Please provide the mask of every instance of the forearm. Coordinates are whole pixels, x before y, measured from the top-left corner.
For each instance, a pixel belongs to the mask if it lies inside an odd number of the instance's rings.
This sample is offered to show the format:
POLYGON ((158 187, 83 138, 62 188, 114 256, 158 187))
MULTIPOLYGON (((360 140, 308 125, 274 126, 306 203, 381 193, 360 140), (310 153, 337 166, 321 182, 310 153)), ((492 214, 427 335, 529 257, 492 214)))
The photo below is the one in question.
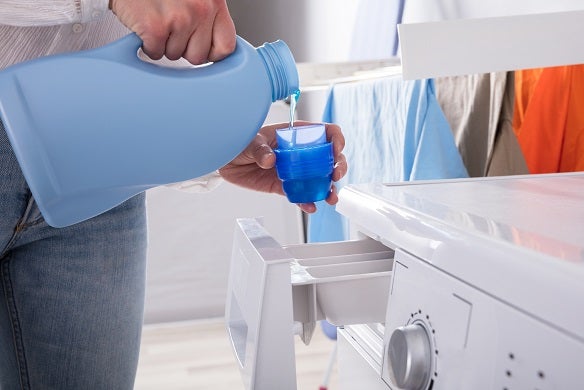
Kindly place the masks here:
POLYGON ((108 0, 0 0, 0 24, 16 26, 43 26, 73 23, 82 23, 87 22, 101 18, 108 9, 108 0))

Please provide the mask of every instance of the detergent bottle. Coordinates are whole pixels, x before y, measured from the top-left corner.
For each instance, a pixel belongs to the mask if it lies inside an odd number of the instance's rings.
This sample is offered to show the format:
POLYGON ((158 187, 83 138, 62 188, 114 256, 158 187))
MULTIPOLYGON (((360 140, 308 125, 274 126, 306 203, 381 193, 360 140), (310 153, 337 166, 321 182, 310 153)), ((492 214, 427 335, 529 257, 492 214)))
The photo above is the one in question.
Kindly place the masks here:
POLYGON ((17 158, 31 191, 47 223, 55 227, 67 226, 87 219, 106 211, 148 188, 195 178, 214 171, 229 162, 248 145, 262 125, 272 102, 284 99, 299 88, 298 74, 292 54, 284 42, 278 41, 255 48, 238 36, 235 52, 221 61, 187 69, 166 67, 140 60, 137 53, 142 43, 137 35, 130 34, 122 39, 97 49, 46 57, 12 66, 0 72, 0 115, 17 158))

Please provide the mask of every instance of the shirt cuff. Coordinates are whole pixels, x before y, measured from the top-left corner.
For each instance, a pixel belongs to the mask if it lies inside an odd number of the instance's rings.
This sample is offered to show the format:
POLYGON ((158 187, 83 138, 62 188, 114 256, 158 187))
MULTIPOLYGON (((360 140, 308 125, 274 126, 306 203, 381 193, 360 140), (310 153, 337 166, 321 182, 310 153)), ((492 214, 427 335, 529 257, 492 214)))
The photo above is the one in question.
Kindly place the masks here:
POLYGON ((81 8, 81 23, 84 23, 93 21, 98 20, 104 17, 107 11, 109 11, 109 0, 75 0, 80 2, 81 8))
POLYGON ((166 187, 172 188, 181 191, 191 193, 201 193, 208 192, 213 190, 220 185, 224 181, 218 171, 216 171, 201 177, 177 183, 167 184, 166 187))

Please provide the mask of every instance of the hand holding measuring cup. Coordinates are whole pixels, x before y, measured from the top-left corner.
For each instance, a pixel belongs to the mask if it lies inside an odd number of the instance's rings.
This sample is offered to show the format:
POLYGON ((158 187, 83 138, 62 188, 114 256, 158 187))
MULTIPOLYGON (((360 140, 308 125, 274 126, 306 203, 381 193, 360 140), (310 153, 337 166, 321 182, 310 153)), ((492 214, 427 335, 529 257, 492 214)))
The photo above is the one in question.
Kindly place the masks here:
POLYGON ((342 151, 345 145, 345 139, 339 126, 334 124, 316 124, 307 122, 297 121, 292 129, 285 123, 264 126, 244 151, 228 164, 218 171, 225 180, 247 188, 259 191, 286 195, 291 202, 296 203, 304 212, 311 213, 316 211, 315 201, 324 200, 331 205, 337 204, 338 198, 334 183, 344 177, 347 171, 347 163, 342 151), (287 189, 280 178, 277 169, 281 164, 283 174, 296 175, 297 180, 302 177, 304 171, 300 169, 298 163, 290 164, 290 158, 286 164, 285 158, 276 163, 277 156, 288 153, 288 157, 293 157, 295 150, 299 150, 301 145, 305 147, 318 146, 312 150, 296 153, 296 157, 303 158, 310 154, 312 158, 312 163, 299 163, 302 165, 314 168, 318 171, 321 164, 314 162, 316 157, 325 157, 327 167, 332 163, 330 177, 326 176, 316 180, 310 186, 303 186, 307 191, 302 191, 302 183, 296 182, 292 187, 287 189), (291 147, 292 133, 296 128, 296 147, 291 147), (326 156, 332 155, 332 162, 326 156))

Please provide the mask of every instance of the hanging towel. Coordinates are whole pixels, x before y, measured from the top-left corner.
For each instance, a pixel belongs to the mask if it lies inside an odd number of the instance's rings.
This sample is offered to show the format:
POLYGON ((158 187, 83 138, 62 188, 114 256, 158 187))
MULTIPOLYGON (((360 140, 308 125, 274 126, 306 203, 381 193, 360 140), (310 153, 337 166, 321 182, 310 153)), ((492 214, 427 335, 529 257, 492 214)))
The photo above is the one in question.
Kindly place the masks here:
POLYGON ((522 70, 515 73, 515 84, 516 94, 513 127, 525 156, 530 173, 546 173, 580 171, 584 171, 584 112, 582 108, 584 104, 584 64, 567 66, 522 70))
POLYGON ((470 176, 475 177, 525 174, 529 173, 520 147, 512 128, 514 96, 513 72, 495 72, 491 73, 436 78, 435 83, 437 100, 445 115, 452 129, 457 147, 470 176))
MULTIPOLYGON (((456 146, 450 127, 436 99, 433 80, 402 81, 401 76, 389 77, 336 85, 331 88, 322 121, 339 124, 347 141, 344 151, 349 167, 348 173, 337 185, 338 189, 347 184, 373 182, 393 182, 426 179, 436 179, 469 177, 456 146)), ((308 242, 316 242, 345 240, 349 238, 348 225, 344 218, 324 202, 319 202, 317 212, 309 216, 308 231, 308 242)))

